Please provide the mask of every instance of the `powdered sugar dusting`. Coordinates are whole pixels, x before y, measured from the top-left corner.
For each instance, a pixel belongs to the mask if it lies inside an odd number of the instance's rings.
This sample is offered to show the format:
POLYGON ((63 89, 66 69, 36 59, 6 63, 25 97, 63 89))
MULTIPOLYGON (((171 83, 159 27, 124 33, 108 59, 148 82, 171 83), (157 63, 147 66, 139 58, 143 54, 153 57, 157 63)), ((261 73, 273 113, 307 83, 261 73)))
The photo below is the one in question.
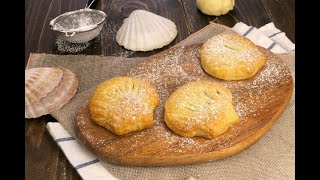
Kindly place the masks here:
POLYGON ((215 36, 205 42, 200 51, 201 53, 201 59, 205 64, 213 66, 211 70, 208 69, 208 72, 215 70, 216 72, 220 69, 227 71, 231 70, 233 73, 231 74, 238 73, 235 69, 246 69, 249 73, 254 72, 261 67, 262 62, 264 62, 263 55, 258 49, 251 41, 240 36, 228 33, 225 33, 218 36, 215 36))
MULTIPOLYGON (((188 46, 176 47, 152 57, 152 58, 145 63, 129 71, 126 75, 134 77, 148 81, 156 87, 160 98, 160 104, 155 110, 154 117, 155 125, 151 128, 136 132, 124 137, 115 137, 115 139, 109 140, 103 148, 104 152, 114 152, 113 156, 125 155, 130 154, 130 157, 142 155, 140 153, 148 154, 158 158, 162 156, 192 154, 200 154, 227 148, 243 140, 246 134, 258 127, 259 124, 264 123, 263 118, 272 116, 270 107, 270 103, 279 104, 284 103, 278 98, 284 95, 277 92, 277 88, 289 87, 292 82, 292 78, 289 71, 282 61, 272 54, 262 49, 258 49, 267 55, 267 62, 263 68, 252 78, 242 81, 225 81, 214 78, 206 73, 202 68, 197 55, 200 45, 188 46), (229 128, 227 132, 211 140, 199 137, 189 138, 180 136, 171 131, 166 125, 164 121, 164 105, 167 99, 176 89, 189 82, 200 80, 214 81, 227 87, 231 90, 233 98, 233 103, 237 113, 240 118, 240 123, 229 128), (116 149, 122 145, 126 145, 126 149, 116 149), (146 153, 143 148, 147 146, 151 146, 146 153)), ((85 135, 86 140, 93 135, 94 127, 91 132, 87 128, 84 132, 92 135, 85 135)), ((98 139, 94 142, 91 138, 91 144, 98 144, 98 139)), ((79 125, 80 130, 84 125, 79 125)), ((278 112, 274 108, 273 113, 278 112)), ((292 91, 288 88, 288 92, 292 91)))
POLYGON ((166 122, 172 129, 180 131, 181 135, 187 134, 190 136, 199 136, 206 137, 211 139, 215 136, 224 133, 228 127, 235 123, 239 120, 234 110, 232 103, 232 97, 230 92, 222 86, 215 83, 204 81, 195 81, 187 84, 181 87, 173 93, 170 96, 166 101, 166 110, 165 114, 166 118, 166 122), (211 127, 213 126, 217 126, 217 128, 211 127))
MULTIPOLYGON (((248 83, 242 83, 235 91, 236 94, 240 93, 246 98, 241 98, 235 97, 235 102, 237 113, 241 116, 247 116, 249 115, 255 118, 259 116, 261 112, 269 110, 265 108, 267 103, 272 102, 273 99, 277 99, 280 94, 268 93, 268 91, 272 90, 276 87, 280 86, 284 84, 288 84, 292 79, 289 71, 285 65, 281 61, 274 59, 274 56, 270 56, 267 61, 264 68, 252 79, 248 80, 248 83)), ((228 83, 231 88, 232 88, 232 84, 228 83)), ((241 83, 241 81, 238 82, 241 83)))
POLYGON ((115 35, 118 30, 121 27, 118 24, 113 21, 109 21, 105 24, 106 30, 106 36, 104 36, 104 38, 109 39, 115 40, 115 35))
POLYGON ((117 53, 114 53, 113 56, 124 57, 128 57, 132 55, 133 53, 134 55, 134 51, 126 50, 124 50, 117 53))
POLYGON ((64 39, 60 37, 59 36, 56 40, 57 49, 62 52, 75 53, 80 52, 84 50, 88 47, 89 47, 90 43, 90 40, 89 42, 81 43, 73 43, 63 40, 64 39))
POLYGON ((97 87, 95 92, 92 96, 90 100, 90 109, 95 109, 93 114, 91 116, 97 123, 101 123, 102 125, 109 124, 107 125, 113 128, 116 132, 120 131, 124 127, 129 128, 125 130, 129 132, 134 131, 137 127, 144 128, 148 125, 152 124, 152 119, 146 117, 154 113, 153 111, 157 104, 158 100, 157 94, 156 90, 147 84, 139 80, 133 78, 125 77, 117 77, 110 80, 104 82, 97 87), (133 124, 131 127, 126 127, 126 124, 133 124))
MULTIPOLYGON (((112 20, 105 23, 105 33, 103 37, 101 38, 104 38, 106 40, 112 39, 115 43, 115 40, 116 34, 120 27, 120 25, 112 20)), ((125 48, 121 48, 120 51, 113 54, 112 55, 112 56, 127 57, 132 56, 130 55, 134 54, 134 51, 123 49, 125 48)), ((112 45, 111 43, 110 46, 112 45)))

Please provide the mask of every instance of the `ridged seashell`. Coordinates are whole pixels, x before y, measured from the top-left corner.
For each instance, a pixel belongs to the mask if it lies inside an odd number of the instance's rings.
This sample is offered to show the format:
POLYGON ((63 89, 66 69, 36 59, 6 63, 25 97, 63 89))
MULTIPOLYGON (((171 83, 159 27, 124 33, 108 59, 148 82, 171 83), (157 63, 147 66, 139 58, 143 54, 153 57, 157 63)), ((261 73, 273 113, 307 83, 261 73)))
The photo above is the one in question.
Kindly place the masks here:
POLYGON ((130 14, 128 18, 124 19, 123 25, 121 26, 116 35, 116 41, 120 46, 124 46, 127 49, 135 51, 148 51, 160 48, 167 45, 174 40, 178 32, 175 23, 168 19, 160 16, 156 14, 143 10, 135 10, 130 14))
POLYGON ((78 84, 78 80, 75 74, 69 70, 64 68, 44 67, 39 68, 26 69, 25 73, 25 118, 34 118, 39 117, 43 115, 48 114, 60 108, 68 102, 73 96, 77 90, 78 84))

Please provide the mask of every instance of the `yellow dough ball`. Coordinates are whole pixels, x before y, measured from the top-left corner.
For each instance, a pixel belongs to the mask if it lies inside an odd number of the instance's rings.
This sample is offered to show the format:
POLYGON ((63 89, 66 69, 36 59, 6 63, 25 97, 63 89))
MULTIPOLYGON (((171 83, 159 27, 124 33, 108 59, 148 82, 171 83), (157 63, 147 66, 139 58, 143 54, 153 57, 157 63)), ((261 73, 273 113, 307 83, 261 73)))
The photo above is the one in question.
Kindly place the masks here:
POLYGON ((218 16, 226 14, 231 10, 233 10, 233 8, 235 4, 235 0, 197 0, 196 3, 197 6, 200 11, 205 14, 210 15, 218 16))

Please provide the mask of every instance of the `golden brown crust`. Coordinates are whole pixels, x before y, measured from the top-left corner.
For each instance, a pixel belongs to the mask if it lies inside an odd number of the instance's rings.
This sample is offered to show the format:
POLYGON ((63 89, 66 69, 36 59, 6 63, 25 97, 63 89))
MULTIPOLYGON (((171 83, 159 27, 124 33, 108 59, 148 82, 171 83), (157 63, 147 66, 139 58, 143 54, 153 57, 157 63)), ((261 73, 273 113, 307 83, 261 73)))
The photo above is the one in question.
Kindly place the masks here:
POLYGON ((93 93, 90 99, 89 105, 91 118, 93 121, 109 130, 115 134, 120 135, 127 134, 134 131, 138 131, 152 126, 154 123, 153 116, 153 112, 156 106, 158 106, 160 102, 156 88, 149 83, 132 77, 115 77, 100 84, 93 93))
POLYGON ((177 89, 175 92, 170 95, 165 104, 165 121, 168 127, 176 133, 182 136, 190 137, 199 136, 211 139, 227 131, 228 128, 234 124, 240 122, 239 116, 237 115, 232 103, 232 95, 229 89, 219 84, 207 81, 196 81, 187 84, 177 89))
POLYGON ((252 77, 263 67, 266 62, 266 56, 248 39, 242 36, 238 35, 234 33, 223 33, 213 37, 205 42, 199 51, 198 55, 201 61, 201 65, 206 72, 214 77, 225 80, 243 80, 252 77))

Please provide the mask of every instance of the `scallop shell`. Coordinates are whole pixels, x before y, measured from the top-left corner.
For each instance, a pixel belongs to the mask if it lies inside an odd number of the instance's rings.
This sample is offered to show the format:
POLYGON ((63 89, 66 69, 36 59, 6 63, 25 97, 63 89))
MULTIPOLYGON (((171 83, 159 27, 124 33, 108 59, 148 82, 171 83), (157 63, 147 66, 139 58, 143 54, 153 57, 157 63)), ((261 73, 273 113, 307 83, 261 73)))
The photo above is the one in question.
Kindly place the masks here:
POLYGON ((39 68, 26 69, 25 73, 25 118, 34 118, 39 117, 43 115, 48 114, 60 108, 68 102, 73 96, 77 90, 78 84, 78 80, 73 72, 67 69, 63 68, 43 67, 39 68))
POLYGON ((135 10, 130 14, 128 18, 124 19, 123 25, 121 26, 116 35, 116 41, 120 46, 124 46, 127 49, 135 51, 148 51, 160 48, 167 45, 173 41, 177 35, 178 32, 175 23, 168 19, 160 16, 156 14, 143 10, 135 10))

